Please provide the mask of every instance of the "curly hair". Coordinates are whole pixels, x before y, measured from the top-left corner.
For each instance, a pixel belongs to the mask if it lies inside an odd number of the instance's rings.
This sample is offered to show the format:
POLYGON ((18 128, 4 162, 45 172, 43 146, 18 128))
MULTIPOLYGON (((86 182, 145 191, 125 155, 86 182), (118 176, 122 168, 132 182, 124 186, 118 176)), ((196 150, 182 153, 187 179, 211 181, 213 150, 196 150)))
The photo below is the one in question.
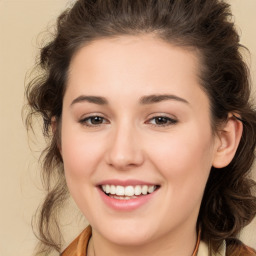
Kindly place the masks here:
POLYGON ((80 48, 101 38, 107 38, 125 35, 140 35, 150 33, 171 44, 200 52, 200 76, 202 88, 210 99, 212 127, 213 131, 217 131, 219 125, 227 119, 229 113, 235 113, 243 125, 243 134, 235 156, 230 164, 221 170, 212 168, 206 187, 199 214, 198 221, 202 230, 202 239, 208 243, 213 250, 217 251, 223 239, 230 239, 236 237, 241 229, 251 221, 256 215, 256 198, 254 193, 255 183, 249 176, 255 156, 256 136, 256 109, 250 101, 250 76, 248 68, 242 57, 240 49, 244 48, 239 41, 239 36, 235 28, 229 4, 219 0, 77 0, 74 5, 59 16, 55 33, 53 39, 41 49, 39 65, 43 73, 28 84, 26 92, 29 109, 27 117, 27 126, 31 127, 34 115, 41 116, 44 125, 43 132, 48 141, 48 146, 43 153, 43 159, 42 176, 47 194, 39 212, 38 227, 38 236, 41 242, 41 251, 49 252, 52 250, 61 251, 61 235, 58 223, 58 213, 68 196, 68 192, 65 180, 62 160, 58 147, 60 140, 59 128, 62 112, 62 103, 65 92, 67 76, 71 59, 80 48), (51 126, 53 119, 56 124, 56 130, 52 133, 51 126))

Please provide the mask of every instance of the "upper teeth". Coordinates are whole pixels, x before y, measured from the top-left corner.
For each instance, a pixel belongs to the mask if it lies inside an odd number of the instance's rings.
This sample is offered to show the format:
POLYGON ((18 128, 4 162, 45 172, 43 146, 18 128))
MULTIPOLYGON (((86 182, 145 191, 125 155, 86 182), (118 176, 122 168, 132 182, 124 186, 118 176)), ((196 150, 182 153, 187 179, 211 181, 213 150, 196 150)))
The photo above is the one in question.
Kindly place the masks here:
POLYGON ((121 196, 127 196, 142 195, 140 194, 146 195, 147 193, 151 193, 155 191, 156 190, 156 186, 141 185, 131 186, 132 185, 123 187, 125 186, 116 185, 118 186, 112 185, 102 185, 101 187, 104 192, 108 194, 116 195, 121 196))

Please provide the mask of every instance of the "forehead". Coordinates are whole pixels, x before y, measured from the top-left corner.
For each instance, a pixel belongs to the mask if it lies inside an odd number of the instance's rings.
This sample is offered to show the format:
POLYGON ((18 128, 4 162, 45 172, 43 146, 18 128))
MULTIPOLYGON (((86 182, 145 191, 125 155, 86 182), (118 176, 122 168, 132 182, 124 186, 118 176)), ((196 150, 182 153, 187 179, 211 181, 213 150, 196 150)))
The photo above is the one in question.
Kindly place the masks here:
POLYGON ((97 40, 79 49, 72 59, 70 65, 67 87, 67 92, 75 97, 80 93, 92 94, 94 95, 107 93, 106 90, 111 91, 111 94, 117 97, 123 94, 132 97, 140 94, 144 94, 169 93, 181 94, 178 96, 188 97, 195 92, 195 88, 199 91, 200 87, 199 74, 200 67, 198 53, 194 51, 175 46, 151 35, 146 35, 142 36, 123 36, 115 38, 97 40))
MULTIPOLYGON (((110 70, 114 67, 121 71, 123 67, 126 72, 130 71, 143 74, 143 71, 153 71, 152 75, 157 72, 158 77, 167 70, 171 73, 171 69, 176 68, 171 64, 176 63, 177 69, 183 67, 184 71, 182 76, 193 74, 196 76, 199 74, 200 67, 199 62, 199 52, 195 49, 175 46, 152 35, 142 35, 140 36, 123 36, 112 38, 99 39, 91 42, 91 43, 84 46, 76 52, 71 60, 69 72, 69 77, 71 77, 74 72, 82 69, 86 71, 97 69, 101 69, 101 74, 106 73, 111 74, 110 70)), ((180 72, 176 71, 177 77, 180 72)))

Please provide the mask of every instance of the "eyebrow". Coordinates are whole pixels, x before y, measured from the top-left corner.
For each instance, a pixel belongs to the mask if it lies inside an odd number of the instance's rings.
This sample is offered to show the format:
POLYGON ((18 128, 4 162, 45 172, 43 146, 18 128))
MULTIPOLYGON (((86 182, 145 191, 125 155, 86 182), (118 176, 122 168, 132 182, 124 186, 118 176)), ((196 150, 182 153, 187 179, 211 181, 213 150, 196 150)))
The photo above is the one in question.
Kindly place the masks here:
POLYGON ((163 95, 150 95, 141 97, 139 101, 141 105, 142 104, 151 104, 160 102, 168 100, 173 100, 181 102, 188 104, 189 104, 189 102, 183 98, 179 97, 175 95, 165 94, 161 94, 163 95))
MULTIPOLYGON (((162 94, 160 95, 150 95, 141 97, 139 101, 140 104, 145 105, 157 103, 168 100, 173 100, 189 104, 189 102, 183 98, 179 97, 175 95, 166 94, 162 94)), ((73 100, 71 104, 71 106, 77 103, 87 102, 92 103, 99 105, 106 105, 108 104, 108 100, 104 97, 96 96, 91 96, 81 95, 73 100)))
POLYGON ((72 101, 71 106, 77 103, 87 102, 92 103, 99 105, 104 105, 108 104, 108 102, 106 98, 97 96, 88 96, 82 95, 76 98, 72 101))

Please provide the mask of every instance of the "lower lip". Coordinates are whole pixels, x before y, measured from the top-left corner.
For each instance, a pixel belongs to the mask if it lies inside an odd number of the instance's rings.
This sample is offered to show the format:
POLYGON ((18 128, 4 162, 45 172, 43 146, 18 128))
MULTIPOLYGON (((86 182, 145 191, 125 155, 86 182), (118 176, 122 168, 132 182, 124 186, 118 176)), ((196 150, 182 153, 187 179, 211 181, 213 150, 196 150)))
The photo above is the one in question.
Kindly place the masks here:
POLYGON ((153 198, 156 193, 157 193, 158 189, 153 192, 153 193, 137 197, 137 198, 125 200, 120 199, 116 199, 108 196, 99 188, 98 189, 100 195, 106 205, 115 210, 120 211, 132 211, 137 209, 144 205, 153 198))

